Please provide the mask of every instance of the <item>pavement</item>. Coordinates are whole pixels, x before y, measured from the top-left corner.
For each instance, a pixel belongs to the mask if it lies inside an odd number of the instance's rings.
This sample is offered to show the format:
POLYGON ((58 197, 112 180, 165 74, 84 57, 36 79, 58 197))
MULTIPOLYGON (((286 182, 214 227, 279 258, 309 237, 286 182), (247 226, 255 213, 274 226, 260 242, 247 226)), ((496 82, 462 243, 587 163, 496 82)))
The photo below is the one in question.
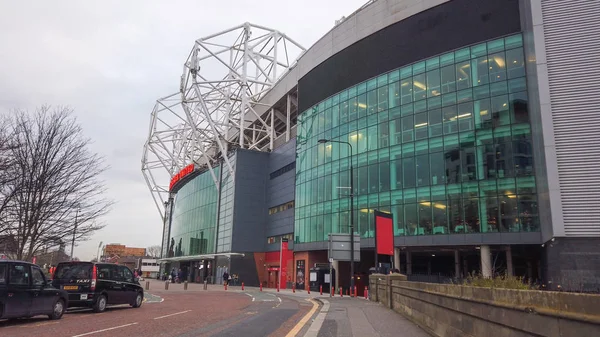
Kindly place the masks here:
POLYGON ((29 336, 114 337, 135 335, 188 337, 197 336, 317 337, 334 336, 428 336, 415 325, 394 312, 363 298, 335 297, 302 291, 294 292, 286 288, 278 292, 274 289, 261 289, 249 287, 233 286, 225 290, 223 286, 209 284, 207 290, 203 290, 203 284, 189 284, 187 291, 182 284, 169 284, 169 289, 165 290, 164 282, 151 280, 149 290, 145 291, 145 299, 141 308, 131 308, 127 305, 114 306, 99 314, 93 313, 90 309, 72 308, 60 320, 52 321, 43 316, 17 320, 0 320, 0 336, 12 337, 29 336))

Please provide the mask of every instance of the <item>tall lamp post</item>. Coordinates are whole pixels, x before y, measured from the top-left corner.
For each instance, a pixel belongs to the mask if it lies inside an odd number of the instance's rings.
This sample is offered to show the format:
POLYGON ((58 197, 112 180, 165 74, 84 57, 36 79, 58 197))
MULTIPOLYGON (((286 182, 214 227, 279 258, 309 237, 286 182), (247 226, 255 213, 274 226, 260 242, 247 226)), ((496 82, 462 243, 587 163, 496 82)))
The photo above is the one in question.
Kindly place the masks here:
POLYGON ((350 201, 351 205, 350 209, 351 213, 350 224, 350 251, 351 249, 350 257, 351 263, 350 267, 351 280, 350 285, 351 291, 353 291, 355 282, 354 277, 354 213, 354 187, 353 162, 352 164, 353 156, 353 148, 350 142, 342 141, 327 139, 319 139, 318 143, 324 144, 329 142, 336 143, 345 144, 349 146, 350 150, 350 201))
POLYGON ((100 262, 99 256, 99 252, 101 247, 103 243, 101 240, 98 246, 97 254, 96 258, 97 262, 100 262))
POLYGON ((73 260, 74 246, 76 234, 78 223, 78 219, 79 207, 76 211, 74 228, 73 233, 72 243, 71 248, 71 254, 70 258, 71 262, 73 260))

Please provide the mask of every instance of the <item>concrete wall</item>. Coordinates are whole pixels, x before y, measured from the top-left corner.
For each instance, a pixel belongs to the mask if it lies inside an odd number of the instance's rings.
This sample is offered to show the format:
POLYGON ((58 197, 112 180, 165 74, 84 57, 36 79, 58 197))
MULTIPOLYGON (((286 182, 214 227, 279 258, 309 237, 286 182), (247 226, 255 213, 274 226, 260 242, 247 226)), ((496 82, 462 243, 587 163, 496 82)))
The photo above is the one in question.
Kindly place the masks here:
POLYGON ((411 282, 403 281, 406 276, 397 274, 392 276, 380 275, 370 275, 370 299, 381 303, 412 320, 435 336, 492 336, 496 337, 541 336, 600 336, 600 296, 596 295, 556 292, 482 288, 476 287, 411 282))

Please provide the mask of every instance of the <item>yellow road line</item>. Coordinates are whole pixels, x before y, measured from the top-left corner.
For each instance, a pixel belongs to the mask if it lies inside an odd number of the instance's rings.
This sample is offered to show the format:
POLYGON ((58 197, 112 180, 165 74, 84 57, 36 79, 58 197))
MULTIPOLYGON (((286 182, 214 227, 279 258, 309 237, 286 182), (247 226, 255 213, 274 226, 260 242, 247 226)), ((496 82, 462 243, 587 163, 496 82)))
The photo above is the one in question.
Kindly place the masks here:
POLYGON ((318 308, 319 306, 317 302, 311 299, 310 299, 306 301, 308 301, 312 302, 313 306, 309 312, 302 318, 286 336, 287 337, 295 337, 306 324, 314 314, 318 308))

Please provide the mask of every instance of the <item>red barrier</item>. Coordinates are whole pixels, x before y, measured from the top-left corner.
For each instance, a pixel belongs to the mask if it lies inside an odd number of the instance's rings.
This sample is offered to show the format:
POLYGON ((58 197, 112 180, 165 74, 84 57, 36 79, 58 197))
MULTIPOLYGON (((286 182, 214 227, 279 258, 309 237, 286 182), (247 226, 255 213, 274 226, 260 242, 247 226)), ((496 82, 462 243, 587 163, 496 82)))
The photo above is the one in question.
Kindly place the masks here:
POLYGON ((354 290, 353 297, 358 297, 357 292, 357 288, 355 285, 354 290))
POLYGON ((343 297, 343 289, 341 286, 339 289, 340 297, 343 297))
POLYGON ((323 295, 322 285, 320 285, 320 295, 323 295))
POLYGON ((262 293, 263 288, 262 283, 260 283, 260 290, 262 293))
POLYGON ((364 295, 365 299, 368 299, 368 287, 365 286, 364 295))

